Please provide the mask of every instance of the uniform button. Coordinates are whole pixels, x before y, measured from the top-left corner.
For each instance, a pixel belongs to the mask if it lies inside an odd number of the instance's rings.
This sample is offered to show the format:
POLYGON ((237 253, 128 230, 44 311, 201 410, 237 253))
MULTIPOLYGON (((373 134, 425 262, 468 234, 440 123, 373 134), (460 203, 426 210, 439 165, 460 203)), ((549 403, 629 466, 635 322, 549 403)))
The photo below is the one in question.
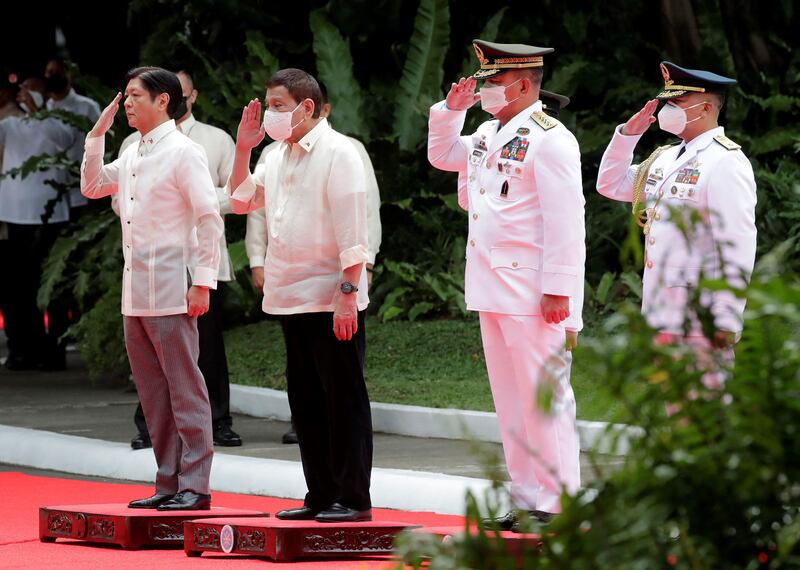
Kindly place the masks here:
POLYGON ((129 270, 131 269, 126 267, 126 271, 131 271, 129 270))
POLYGON ((521 173, 521 168, 517 167, 516 169, 515 167, 515 173, 517 173, 517 174, 521 173))
POLYGON ((676 194, 678 190, 676 186, 672 186, 670 190, 671 194, 675 195, 676 194))
POLYGON ((134 201, 134 198, 132 197, 129 199, 132 201, 134 201))
POLYGON ((483 188, 481 188, 479 192, 480 192, 481 195, 485 194, 485 189, 483 188))
POLYGON ((663 197, 664 193, 664 190, 663 189, 659 191, 659 196, 662 197, 663 197))
POLYGON ((130 225, 131 222, 129 221, 127 221, 126 224, 130 225))
POLYGON ((511 267, 517 268, 518 266, 519 265, 517 261, 513 261, 511 265, 513 266, 511 267))
POLYGON ((472 217, 473 217, 473 220, 477 220, 478 218, 478 214, 476 213, 474 213, 472 217))
POLYGON ((695 191, 693 190, 695 189, 689 189, 688 194, 689 196, 693 196, 695 191))
POLYGON ((655 241, 654 237, 650 237, 648 241, 650 245, 652 245, 656 242, 655 241))
POLYGON ((487 161, 486 166, 487 169, 490 169, 492 165, 491 162, 492 161, 487 161))
POLYGON ((659 219, 660 221, 661 217, 659 213, 656 213, 654 217, 654 219, 658 221, 659 219))
POLYGON ((647 261, 646 265, 648 269, 651 269, 653 266, 653 262, 651 261, 647 261))
POLYGON ((134 173, 132 173, 132 176, 134 177, 137 175, 134 173))
POLYGON ((475 246, 475 242, 474 240, 470 240, 470 244, 473 248, 475 246))

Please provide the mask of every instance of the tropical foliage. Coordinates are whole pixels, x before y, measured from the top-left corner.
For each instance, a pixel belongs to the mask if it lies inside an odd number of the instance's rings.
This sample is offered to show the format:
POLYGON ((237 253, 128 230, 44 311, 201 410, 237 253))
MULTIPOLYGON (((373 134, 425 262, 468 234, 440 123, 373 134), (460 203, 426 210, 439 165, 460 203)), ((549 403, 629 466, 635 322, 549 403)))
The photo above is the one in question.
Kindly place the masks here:
MULTIPOLYGON (((603 321, 596 335, 576 351, 575 358, 591 365, 599 386, 625 409, 622 421, 642 427, 644 435, 632 443, 624 467, 609 473, 589 457, 598 478, 574 497, 563 497, 564 512, 546 529, 541 549, 529 548, 513 557, 480 518, 496 511, 507 491, 498 481, 492 494, 468 500, 468 525, 479 527, 476 535, 467 534, 445 543, 427 535, 407 535, 398 550, 416 569, 426 560, 430 569, 612 569, 627 570, 661 568, 713 569, 797 568, 800 564, 800 486, 800 440, 797 436, 800 386, 800 280, 782 274, 787 246, 763 260, 750 287, 744 337, 737 349, 735 369, 721 359, 701 367, 691 350, 681 345, 657 346, 635 303, 624 302, 613 318, 603 321), (731 375, 723 390, 707 389, 703 382, 705 373, 717 366, 731 375), (664 413, 670 405, 673 415, 664 413)), ((527 530, 540 533, 542 529, 530 523, 527 530)))
MULTIPOLYGON (((474 70, 473 37, 554 46, 557 50, 547 61, 544 86, 573 98, 561 118, 581 144, 587 220, 587 285, 590 290, 624 291, 604 274, 624 275, 641 270, 641 242, 625 205, 600 198, 593 189, 599 161, 612 130, 654 94, 660 81, 658 63, 667 57, 690 67, 708 68, 739 78, 739 86, 732 90, 722 117, 729 137, 740 143, 754 164, 759 190, 758 222, 760 255, 790 237, 787 270, 800 268, 800 165, 800 122, 800 51, 792 49, 799 13, 791 0, 778 0, 766 11, 750 0, 630 2, 611 0, 602 3, 544 2, 533 8, 520 0, 476 8, 454 0, 379 0, 374 3, 303 0, 287 4, 237 0, 137 0, 129 4, 131 24, 148 31, 141 50, 141 63, 192 69, 199 93, 196 116, 235 133, 242 104, 263 94, 264 81, 279 67, 299 67, 316 74, 327 86, 333 108, 333 126, 364 141, 373 160, 382 195, 383 238, 372 306, 385 319, 463 315, 463 244, 466 222, 455 201, 455 175, 434 170, 427 162, 425 150, 427 108, 442 97, 451 81, 474 70)), ((642 156, 666 139, 665 134, 651 128, 636 150, 642 156)), ((228 314, 242 320, 251 305, 241 287, 228 314)), ((89 269, 76 250, 62 279, 69 280, 89 269)), ((242 218, 227 217, 229 243, 241 239, 244 229, 242 218)), ((111 91, 84 77, 84 84, 98 100, 109 101, 111 91)), ((466 129, 473 129, 487 117, 477 108, 469 113, 466 129)))

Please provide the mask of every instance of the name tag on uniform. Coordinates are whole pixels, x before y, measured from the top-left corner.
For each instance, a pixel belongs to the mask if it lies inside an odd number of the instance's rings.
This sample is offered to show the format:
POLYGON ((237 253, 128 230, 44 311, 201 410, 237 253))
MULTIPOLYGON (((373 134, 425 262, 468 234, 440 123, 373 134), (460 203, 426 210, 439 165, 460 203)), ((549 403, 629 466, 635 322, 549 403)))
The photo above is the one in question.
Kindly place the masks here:
POLYGON ((478 148, 474 148, 470 156, 470 163, 475 166, 479 165, 482 161, 487 151, 488 150, 478 148))

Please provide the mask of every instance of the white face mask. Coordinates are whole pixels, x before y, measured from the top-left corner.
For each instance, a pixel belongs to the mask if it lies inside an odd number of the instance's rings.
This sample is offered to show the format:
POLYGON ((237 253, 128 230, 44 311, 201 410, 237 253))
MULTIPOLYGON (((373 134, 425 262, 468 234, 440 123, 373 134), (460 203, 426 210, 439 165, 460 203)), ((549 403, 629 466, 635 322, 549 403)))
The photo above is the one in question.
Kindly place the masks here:
POLYGON ((302 122, 302 120, 296 124, 292 125, 292 118, 294 111, 302 105, 301 101, 292 111, 286 112, 281 112, 270 109, 265 111, 263 119, 263 125, 267 134, 274 140, 279 141, 283 141, 291 136, 293 129, 302 122))
POLYGON ((690 121, 687 118, 686 110, 705 104, 706 101, 684 108, 668 102, 660 111, 657 116, 660 129, 679 136, 685 129, 687 124, 698 120, 702 117, 698 116, 690 121))
MULTIPOLYGON (((40 92, 33 90, 28 90, 37 108, 40 109, 42 108, 44 101, 44 97, 40 92)), ((20 106, 27 114, 32 112, 26 103, 22 102, 21 101, 20 106)))
POLYGON ((510 103, 518 99, 519 96, 510 101, 506 101, 506 92, 507 88, 522 80, 520 79, 506 86, 490 86, 484 85, 479 91, 481 102, 481 106, 483 110, 493 115, 500 111, 510 103))

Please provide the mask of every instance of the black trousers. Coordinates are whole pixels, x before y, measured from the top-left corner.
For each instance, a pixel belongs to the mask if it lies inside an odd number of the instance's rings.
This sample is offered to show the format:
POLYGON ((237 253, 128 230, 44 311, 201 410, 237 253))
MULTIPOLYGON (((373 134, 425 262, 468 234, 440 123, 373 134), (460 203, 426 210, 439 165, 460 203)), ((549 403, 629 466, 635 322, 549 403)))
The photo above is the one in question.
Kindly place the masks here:
POLYGON ((365 322, 363 310, 358 317, 358 333, 349 341, 337 341, 333 332, 332 313, 313 313, 289 315, 281 317, 286 345, 288 396, 293 420, 297 434, 308 492, 305 498, 305 505, 317 509, 325 509, 335 502, 361 511, 372 507, 369 492, 373 450, 371 411, 363 373, 365 353, 365 322))
MULTIPOLYGON (((232 419, 230 412, 230 388, 229 375, 223 335, 223 316, 221 308, 221 293, 219 289, 215 290, 210 289, 209 311, 198 318, 197 323, 199 338, 199 352, 198 365, 206 383, 211 407, 213 425, 214 429, 222 425, 232 426, 232 419)), ((141 405, 139 404, 133 417, 140 434, 147 434, 148 431, 141 405)))
POLYGON ((45 329, 43 315, 37 305, 37 296, 42 274, 42 264, 66 223, 28 225, 8 223, 8 239, 3 248, 4 258, 1 263, 9 272, 2 277, 4 284, 2 298, 2 307, 10 357, 45 364, 63 362, 65 355, 65 343, 58 340, 68 327, 68 304, 61 300, 53 300, 47 309, 49 326, 45 329))

